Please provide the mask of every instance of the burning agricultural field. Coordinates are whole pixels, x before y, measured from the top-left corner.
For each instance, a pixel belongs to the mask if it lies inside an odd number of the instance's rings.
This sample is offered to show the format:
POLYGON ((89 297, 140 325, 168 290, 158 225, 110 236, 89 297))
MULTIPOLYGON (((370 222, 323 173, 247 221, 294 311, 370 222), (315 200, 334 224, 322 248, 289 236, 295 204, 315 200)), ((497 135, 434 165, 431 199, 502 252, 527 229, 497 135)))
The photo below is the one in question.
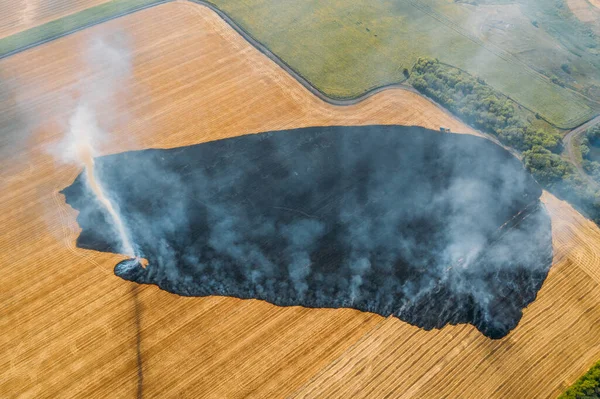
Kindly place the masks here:
POLYGON ((348 307, 395 317, 425 329, 440 328, 447 324, 470 323, 490 338, 502 338, 519 323, 523 308, 534 300, 552 263, 551 221, 540 201, 541 188, 510 153, 487 140, 468 135, 444 134, 417 127, 389 126, 340 126, 307 128, 250 135, 173 149, 135 151, 96 158, 94 165, 126 233, 88 187, 85 171, 64 191, 67 203, 80 212, 77 219, 82 231, 77 241, 78 247, 115 252, 123 251, 121 236, 126 234, 136 256, 149 260, 146 267, 134 259, 119 262, 114 271, 119 277, 144 284, 155 284, 164 290, 186 296, 220 295, 267 300, 275 305, 337 308, 348 307))

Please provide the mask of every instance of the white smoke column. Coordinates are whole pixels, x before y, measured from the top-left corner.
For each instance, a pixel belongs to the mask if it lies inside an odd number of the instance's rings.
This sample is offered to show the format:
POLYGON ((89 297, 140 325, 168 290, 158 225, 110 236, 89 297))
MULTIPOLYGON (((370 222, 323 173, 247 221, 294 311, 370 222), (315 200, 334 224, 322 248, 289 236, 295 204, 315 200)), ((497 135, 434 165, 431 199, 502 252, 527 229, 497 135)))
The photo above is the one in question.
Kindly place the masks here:
POLYGON ((106 144, 108 137, 105 132, 111 129, 115 120, 124 118, 123 109, 118 107, 118 99, 123 96, 123 87, 127 87, 127 80, 131 77, 132 63, 127 37, 123 32, 111 32, 110 35, 95 36, 91 41, 85 44, 84 54, 86 67, 77 85, 81 95, 69 119, 68 129, 62 142, 53 152, 64 162, 77 164, 84 167, 88 185, 102 205, 110 215, 112 223, 120 236, 121 246, 120 251, 129 256, 135 256, 135 250, 115 203, 108 196, 99 174, 94 165, 94 158, 97 154, 96 150, 100 144, 106 144), (100 109, 103 115, 110 115, 110 118, 96 116, 100 109))
POLYGON ((106 196, 105 191, 96 175, 94 164, 94 155, 89 132, 97 132, 97 125, 93 115, 85 105, 80 104, 76 110, 70 121, 70 132, 71 142, 73 147, 70 149, 85 166, 86 171, 87 183, 99 200, 109 213, 119 234, 122 245, 122 251, 127 255, 134 256, 134 250, 122 221, 118 213, 109 198, 106 196))

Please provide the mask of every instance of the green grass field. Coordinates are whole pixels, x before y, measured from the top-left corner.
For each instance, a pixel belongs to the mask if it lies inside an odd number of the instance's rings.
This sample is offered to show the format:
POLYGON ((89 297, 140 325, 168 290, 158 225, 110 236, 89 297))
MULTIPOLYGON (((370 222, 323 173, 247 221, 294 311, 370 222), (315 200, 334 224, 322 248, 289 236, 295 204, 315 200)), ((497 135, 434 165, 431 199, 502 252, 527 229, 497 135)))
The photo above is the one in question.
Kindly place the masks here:
MULTIPOLYGON (((485 79, 487 83, 561 127, 573 127, 600 111, 600 105, 595 104, 571 90, 557 85, 528 65, 530 59, 522 60, 503 50, 500 44, 476 37, 476 32, 471 32, 473 7, 444 0, 391 0, 374 2, 366 0, 334 0, 330 1, 306 0, 293 6, 277 0, 211 0, 214 4, 224 11, 254 37, 268 47, 325 94, 337 98, 355 97, 375 87, 403 80, 403 68, 410 69, 418 57, 422 56, 439 59, 485 79)), ((530 35, 515 35, 510 44, 528 39, 524 46, 532 46, 535 38, 530 35)), ((539 34, 550 47, 558 44, 551 34, 539 34)), ((529 22, 532 30, 540 30, 529 22)), ((544 64, 535 69, 544 70, 544 64)))
POLYGON ((59 36, 70 31, 103 21, 117 15, 124 14, 151 4, 160 2, 160 0, 114 0, 50 22, 7 37, 0 40, 0 57, 4 56, 18 49, 59 36))

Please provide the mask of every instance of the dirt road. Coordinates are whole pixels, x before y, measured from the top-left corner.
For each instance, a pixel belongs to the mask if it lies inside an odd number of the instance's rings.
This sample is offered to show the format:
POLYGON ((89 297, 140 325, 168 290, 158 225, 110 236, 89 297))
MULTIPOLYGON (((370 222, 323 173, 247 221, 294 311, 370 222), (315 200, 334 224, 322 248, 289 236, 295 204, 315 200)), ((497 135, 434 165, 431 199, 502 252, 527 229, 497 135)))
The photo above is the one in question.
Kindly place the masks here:
POLYGON ((577 152, 576 146, 578 139, 590 128, 600 123, 600 116, 598 116, 575 129, 571 130, 563 139, 565 149, 566 149, 568 158, 576 168, 581 177, 583 177, 590 184, 595 187, 600 186, 591 176, 586 173, 581 164, 582 161, 580 153, 577 152))

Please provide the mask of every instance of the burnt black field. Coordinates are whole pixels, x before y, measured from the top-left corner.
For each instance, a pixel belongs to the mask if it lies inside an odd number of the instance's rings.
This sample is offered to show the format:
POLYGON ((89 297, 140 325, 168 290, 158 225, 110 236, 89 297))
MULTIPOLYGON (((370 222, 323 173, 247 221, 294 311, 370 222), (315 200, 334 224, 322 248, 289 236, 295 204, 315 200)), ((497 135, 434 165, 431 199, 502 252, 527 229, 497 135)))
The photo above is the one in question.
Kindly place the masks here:
MULTIPOLYGON (((347 307, 395 317, 425 329, 440 328, 447 324, 470 323, 490 338, 502 338, 519 323, 523 309, 535 299, 552 263, 551 221, 539 199, 542 190, 514 156, 490 141, 468 135, 435 132, 417 127, 387 126, 317 127, 250 135, 174 149, 134 151, 96 158, 96 172, 106 191, 118 207, 139 256, 150 261, 145 269, 135 261, 125 261, 114 267, 117 276, 143 284, 154 284, 172 293, 188 296, 220 295, 262 299, 277 305, 336 308, 347 307)), ((88 188, 82 173, 64 192, 67 203, 80 212, 77 219, 82 230, 76 244, 82 248, 118 252, 121 245, 108 215, 88 188)))

